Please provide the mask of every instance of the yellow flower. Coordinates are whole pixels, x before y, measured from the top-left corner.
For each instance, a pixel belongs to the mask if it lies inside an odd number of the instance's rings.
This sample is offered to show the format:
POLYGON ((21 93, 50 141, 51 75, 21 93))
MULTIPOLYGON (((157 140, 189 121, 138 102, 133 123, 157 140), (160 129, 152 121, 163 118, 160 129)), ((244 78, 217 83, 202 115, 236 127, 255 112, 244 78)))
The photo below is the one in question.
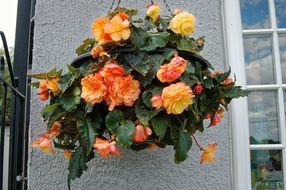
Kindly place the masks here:
POLYGON ((131 32, 129 26, 130 24, 128 20, 127 19, 123 20, 121 15, 115 15, 109 22, 104 25, 104 32, 110 35, 110 37, 113 41, 118 42, 122 40, 127 40, 130 36, 131 32))
POLYGON ((60 94, 61 91, 60 90, 58 86, 58 81, 61 80, 57 77, 53 78, 48 80, 48 87, 52 92, 52 93, 56 95, 60 94))
POLYGON ((184 11, 180 12, 171 20, 170 25, 170 29, 175 33, 184 35, 188 35, 194 32, 195 26, 195 21, 196 21, 195 17, 191 14, 188 13, 184 11))
POLYGON ((95 74, 87 76, 81 80, 82 90, 81 96, 87 103, 91 104, 100 103, 103 99, 106 94, 106 87, 104 84, 103 78, 98 74, 95 74))
POLYGON ((93 22, 92 26, 92 30, 96 40, 97 40, 99 44, 109 41, 111 41, 110 35, 105 33, 104 30, 104 25, 109 22, 109 19, 102 17, 103 18, 99 18, 93 22))
POLYGON ((168 114, 181 114, 189 105, 193 104, 193 100, 192 99, 194 96, 189 86, 188 86, 183 82, 179 82, 175 84, 171 84, 170 86, 164 88, 162 92, 162 97, 164 101, 163 105, 166 110, 168 114))
POLYGON ((153 22, 156 22, 158 19, 160 15, 160 8, 158 4, 154 4, 150 6, 149 6, 147 10, 147 16, 151 18, 153 22))
POLYGON ((212 163, 215 159, 215 151, 217 147, 217 143, 213 144, 211 144, 207 145, 205 149, 204 150, 204 151, 201 156, 201 160, 200 162, 201 164, 206 163, 212 163))

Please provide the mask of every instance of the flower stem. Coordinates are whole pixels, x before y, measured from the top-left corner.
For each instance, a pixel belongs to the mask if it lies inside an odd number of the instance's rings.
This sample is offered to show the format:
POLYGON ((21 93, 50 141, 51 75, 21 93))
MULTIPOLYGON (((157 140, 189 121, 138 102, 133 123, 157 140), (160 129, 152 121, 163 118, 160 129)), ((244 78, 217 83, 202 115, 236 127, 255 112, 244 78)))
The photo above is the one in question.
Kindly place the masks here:
POLYGON ((194 135, 191 135, 199 149, 202 151, 204 151, 203 147, 200 145, 194 135))

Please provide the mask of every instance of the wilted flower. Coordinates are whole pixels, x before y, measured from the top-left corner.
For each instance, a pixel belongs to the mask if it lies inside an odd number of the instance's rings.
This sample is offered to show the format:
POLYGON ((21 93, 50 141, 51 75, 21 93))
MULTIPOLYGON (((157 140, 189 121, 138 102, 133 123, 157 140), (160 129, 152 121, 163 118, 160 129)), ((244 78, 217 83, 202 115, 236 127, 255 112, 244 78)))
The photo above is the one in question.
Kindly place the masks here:
POLYGON ((178 14, 171 20, 170 25, 170 29, 175 33, 184 35, 188 35, 194 32, 195 26, 195 21, 196 21, 195 17, 191 14, 188 13, 184 11, 180 11, 182 12, 178 12, 178 14))
POLYGON ((218 144, 216 143, 214 144, 208 144, 204 150, 201 156, 201 160, 200 162, 201 164, 206 163, 212 163, 215 159, 215 152, 218 144))
POLYGON ((115 15, 109 22, 104 25, 104 32, 110 35, 110 37, 113 41, 118 42, 122 40, 127 40, 130 36, 131 32, 129 26, 130 24, 128 20, 126 19, 122 19, 122 15, 115 15))
POLYGON ((164 102, 161 96, 162 95, 156 95, 152 97, 151 100, 152 106, 156 108, 157 109, 161 108, 163 106, 163 102, 164 102))
POLYGON ((55 154, 55 151, 52 146, 52 141, 50 139, 48 134, 44 133, 44 134, 39 135, 38 139, 36 140, 32 143, 32 147, 38 147, 44 152, 49 152, 53 154, 55 154))
POLYGON ((104 157, 106 157, 111 154, 116 156, 120 156, 120 154, 121 154, 119 150, 116 146, 116 142, 114 141, 104 140, 98 137, 96 137, 96 141, 95 142, 94 147, 99 154, 104 157))
POLYGON ((181 114, 189 105, 193 104, 193 99, 192 99, 194 96, 189 86, 188 86, 183 82, 179 82, 175 84, 171 84, 170 86, 164 88, 162 92, 162 97, 164 101, 163 105, 167 111, 168 114, 181 114))
POLYGON ((225 79, 222 83, 222 85, 227 86, 233 84, 234 84, 234 83, 233 79, 229 77, 230 78, 225 79))
POLYGON ((109 22, 109 19, 102 17, 104 18, 99 18, 94 21, 92 25, 92 30, 96 40, 97 40, 99 44, 109 41, 111 41, 111 39, 110 35, 104 32, 104 25, 109 22))
POLYGON ((187 61, 181 57, 177 56, 175 56, 171 61, 169 64, 165 64, 161 66, 157 73, 157 78, 162 82, 172 82, 180 77, 183 72, 184 74, 187 65, 187 61))
POLYGON ((143 126, 142 124, 138 124, 135 129, 133 136, 133 142, 138 143, 143 142, 148 139, 148 137, 152 134, 152 130, 147 126, 143 126))
POLYGON ((63 155, 66 159, 70 160, 72 158, 73 152, 67 149, 65 149, 63 153, 63 155))
POLYGON ((133 79, 133 78, 129 73, 129 75, 122 77, 116 77, 111 86, 108 86, 108 94, 106 98, 106 100, 109 105, 109 111, 113 110, 115 106, 118 106, 123 104, 126 106, 132 106, 137 99, 139 98, 140 90, 140 85, 139 81, 133 79))
POLYGON ((48 87, 48 80, 41 80, 39 86, 39 92, 37 93, 40 99, 40 100, 44 101, 49 99, 49 91, 47 85, 48 87))
POLYGON ((106 87, 104 84, 103 78, 98 74, 92 74, 90 75, 85 77, 81 80, 82 90, 81 97, 89 104, 91 104, 100 103, 103 99, 106 94, 106 87))
POLYGON ((160 15, 160 6, 157 4, 153 4, 149 6, 147 10, 147 16, 151 18, 153 22, 156 22, 158 19, 160 15))
POLYGON ((92 48, 94 49, 91 50, 91 54, 93 58, 101 57, 106 56, 110 56, 106 53, 108 52, 105 52, 104 48, 100 45, 98 45, 92 48))
POLYGON ((60 134, 61 123, 57 121, 55 121, 52 125, 48 132, 49 134, 49 138, 51 138, 55 137, 60 134))

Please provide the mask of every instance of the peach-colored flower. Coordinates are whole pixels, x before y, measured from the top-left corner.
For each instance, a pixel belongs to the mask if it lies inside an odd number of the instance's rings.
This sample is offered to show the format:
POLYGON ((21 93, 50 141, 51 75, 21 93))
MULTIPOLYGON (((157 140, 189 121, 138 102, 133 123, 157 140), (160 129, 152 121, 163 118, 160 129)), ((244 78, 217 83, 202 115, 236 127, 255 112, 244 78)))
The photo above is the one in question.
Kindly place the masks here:
POLYGON ((52 92, 52 93, 56 95, 60 94, 61 91, 58 86, 58 82, 60 79, 59 77, 55 77, 51 79, 48 79, 48 87, 52 92))
POLYGON ((55 121, 52 125, 48 132, 49 134, 49 138, 52 138, 58 136, 60 133, 61 123, 57 121, 55 121))
POLYGON ((44 134, 39 135, 38 139, 36 140, 32 143, 32 147, 38 147, 44 152, 49 152, 53 154, 55 154, 55 151, 52 146, 52 141, 50 139, 48 134, 44 133, 44 134))
POLYGON ((109 19, 102 17, 103 18, 99 18, 93 22, 92 26, 92 30, 96 40, 97 40, 99 44, 101 44, 105 42, 111 41, 110 35, 104 32, 104 25, 109 22, 109 19))
POLYGON ((215 155, 214 155, 218 144, 216 143, 214 144, 208 144, 205 148, 201 156, 201 160, 200 162, 201 164, 206 163, 212 163, 215 159, 215 155))
POLYGON ((196 95, 200 95, 204 89, 203 88, 201 84, 199 83, 194 87, 193 91, 196 95))
POLYGON ((120 156, 121 154, 119 150, 116 146, 116 142, 115 141, 105 140, 102 139, 98 137, 96 137, 96 141, 95 142, 94 147, 99 154, 104 157, 106 157, 111 154, 115 156, 120 156))
POLYGON ((129 15, 123 12, 119 13, 115 16, 118 16, 124 21, 128 19, 129 17, 129 15))
POLYGON ((170 26, 169 26, 172 31, 177 34, 188 35, 194 32, 195 28, 195 21, 196 21, 195 17, 191 14, 184 11, 178 12, 177 10, 177 13, 175 17, 170 21, 170 26))
POLYGON ((129 26, 130 24, 128 20, 127 19, 123 20, 120 15, 115 15, 109 22, 104 25, 104 32, 110 35, 111 39, 116 42, 118 42, 122 40, 127 40, 130 36, 131 32, 129 26))
POLYGON ((154 23, 155 22, 158 20, 158 19, 160 15, 160 6, 157 4, 153 4, 149 6, 148 5, 147 13, 146 13, 148 17, 150 17, 154 23))
POLYGON ((143 126, 142 124, 138 124, 135 129, 133 136, 133 142, 138 143, 139 143, 143 142, 148 139, 148 137, 152 134, 152 130, 147 126, 143 126))
POLYGON ((156 95, 152 97, 151 100, 152 106, 157 109, 161 108, 163 106, 163 102, 164 102, 161 96, 162 95, 156 95))
POLYGON ((171 84, 170 86, 164 88, 162 92, 162 97, 164 101, 163 105, 165 108, 168 114, 181 114, 189 105, 193 104, 193 99, 192 99, 194 96, 189 86, 188 86, 183 82, 179 82, 175 84, 171 84))
POLYGON ((233 84, 234 84, 234 83, 233 79, 229 77, 230 78, 225 79, 222 83, 222 85, 227 86, 233 84))
POLYGON ((220 70, 216 70, 207 75, 211 78, 215 78, 217 75, 225 73, 224 72, 220 70))
POLYGON ((106 94, 106 87, 104 84, 103 78, 98 74, 92 74, 90 75, 85 77, 81 80, 82 90, 81 97, 89 104, 91 104, 100 103, 103 99, 106 94))
POLYGON ((103 77, 105 82, 107 86, 110 86, 113 82, 116 77, 122 77, 125 73, 124 68, 123 70, 122 66, 119 66, 116 61, 110 61, 112 62, 107 62, 104 66, 100 71, 99 74, 103 77))
POLYGON ((175 56, 171 61, 169 64, 165 64, 161 66, 157 73, 157 78, 162 82, 172 82, 180 77, 183 72, 184 74, 187 65, 187 61, 181 57, 177 56, 175 56))
POLYGON ((215 126, 219 123, 220 123, 223 117, 224 113, 224 109, 220 107, 215 113, 213 117, 211 122, 211 126, 215 126))
POLYGON ((63 153, 63 155, 66 159, 70 160, 72 158, 73 152, 67 149, 65 149, 63 153))
POLYGON ((102 57, 107 56, 108 58, 109 54, 106 52, 105 52, 104 48, 100 45, 98 45, 92 48, 94 49, 91 50, 91 54, 93 58, 102 57))
POLYGON ((139 81, 133 79, 133 78, 130 74, 129 75, 122 77, 116 77, 111 85, 112 86, 108 86, 108 93, 106 99, 107 102, 109 106, 109 111, 113 110, 115 106, 123 105, 128 106, 132 106, 137 99, 139 98, 140 90, 140 85, 139 81))
POLYGON ((49 91, 47 85, 48 87, 48 80, 41 80, 39 86, 39 92, 37 93, 40 99, 40 100, 44 101, 49 99, 49 91))

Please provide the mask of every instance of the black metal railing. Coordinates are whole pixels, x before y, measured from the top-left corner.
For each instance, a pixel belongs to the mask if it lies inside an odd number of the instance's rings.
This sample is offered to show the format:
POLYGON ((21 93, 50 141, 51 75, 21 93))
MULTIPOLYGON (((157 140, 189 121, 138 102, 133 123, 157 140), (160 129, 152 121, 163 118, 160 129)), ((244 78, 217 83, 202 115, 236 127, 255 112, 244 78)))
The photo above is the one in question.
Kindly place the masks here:
POLYGON ((10 189, 21 189, 23 180, 16 176, 22 176, 23 163, 25 163, 23 153, 26 146, 23 142, 18 142, 23 140, 23 129, 26 130, 27 129, 25 120, 26 116, 26 99, 25 95, 21 93, 18 89, 18 83, 17 79, 14 74, 8 47, 4 33, 0 30, 0 34, 3 45, 4 51, 4 55, 0 56, 0 61, 1 65, 0 70, 0 88, 2 88, 2 94, 0 95, 2 98, 1 113, 1 117, 0 125, 1 123, 0 148, 0 189, 4 189, 4 185, 10 189), (9 133, 9 144, 5 143, 5 131, 9 133), (5 148, 9 147, 9 155, 5 154, 5 148), (4 162, 9 165, 7 169, 4 170, 4 162), (3 75, 8 73, 8 79, 3 75), (10 122, 7 122, 7 118, 9 118, 10 122), (12 101, 8 101, 9 98, 12 101))

